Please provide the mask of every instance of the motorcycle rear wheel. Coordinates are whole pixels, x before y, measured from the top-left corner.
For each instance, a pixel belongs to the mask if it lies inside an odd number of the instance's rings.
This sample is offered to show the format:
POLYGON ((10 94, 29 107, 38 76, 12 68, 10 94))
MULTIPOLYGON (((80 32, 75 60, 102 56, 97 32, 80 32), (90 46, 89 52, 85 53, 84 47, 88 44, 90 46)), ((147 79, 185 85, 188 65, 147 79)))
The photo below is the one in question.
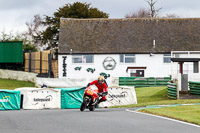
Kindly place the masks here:
POLYGON ((95 109, 95 105, 91 106, 89 106, 89 110, 92 111, 96 110, 95 109))

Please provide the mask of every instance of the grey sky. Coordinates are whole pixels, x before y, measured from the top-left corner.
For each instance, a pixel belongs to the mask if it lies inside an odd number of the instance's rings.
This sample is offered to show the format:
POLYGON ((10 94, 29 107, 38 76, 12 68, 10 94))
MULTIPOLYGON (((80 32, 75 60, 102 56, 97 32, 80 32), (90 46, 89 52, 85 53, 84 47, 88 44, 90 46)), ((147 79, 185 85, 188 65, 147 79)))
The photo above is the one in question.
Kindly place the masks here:
MULTIPOLYGON (((18 31, 20 32, 26 29, 25 22, 28 22, 32 20, 34 15, 38 14, 42 15, 40 16, 46 15, 50 16, 51 15, 60 7, 64 6, 64 4, 76 2, 77 1, 91 3, 92 6, 97 8, 107 13, 108 13, 110 18, 124 18, 124 16, 128 13, 134 12, 141 8, 149 8, 147 3, 143 0, 0 0, 0 32, 4 30, 7 32, 14 31, 14 32, 18 31)), ((195 17, 200 17, 200 0, 157 0, 156 7, 158 8, 162 7, 162 10, 160 11, 160 15, 164 15, 167 13, 174 13, 182 17, 188 17, 186 18, 195 17)))

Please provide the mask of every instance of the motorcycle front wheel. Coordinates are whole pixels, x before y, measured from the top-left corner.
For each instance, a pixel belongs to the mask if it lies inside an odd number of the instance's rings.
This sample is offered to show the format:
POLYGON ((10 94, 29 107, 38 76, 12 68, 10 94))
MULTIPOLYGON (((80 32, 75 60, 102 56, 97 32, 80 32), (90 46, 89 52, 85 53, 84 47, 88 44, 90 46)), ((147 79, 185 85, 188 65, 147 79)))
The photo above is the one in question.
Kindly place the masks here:
POLYGON ((84 98, 83 97, 83 101, 80 108, 80 111, 84 111, 87 105, 87 100, 84 98))

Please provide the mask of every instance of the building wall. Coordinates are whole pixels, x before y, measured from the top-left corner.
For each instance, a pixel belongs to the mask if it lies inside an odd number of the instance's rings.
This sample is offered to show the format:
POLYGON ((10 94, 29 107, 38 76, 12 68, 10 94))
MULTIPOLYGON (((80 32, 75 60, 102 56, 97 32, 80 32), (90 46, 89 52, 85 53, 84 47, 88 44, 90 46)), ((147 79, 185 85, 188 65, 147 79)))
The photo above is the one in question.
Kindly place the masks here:
POLYGON ((105 73, 110 74, 110 78, 107 79, 108 84, 111 84, 112 77, 127 77, 131 76, 129 70, 127 73, 127 67, 146 67, 146 69, 144 69, 144 77, 165 77, 170 76, 171 72, 171 63, 163 63, 163 54, 156 54, 152 56, 148 54, 137 54, 135 55, 136 59, 136 63, 120 63, 120 58, 119 54, 97 54, 95 55, 94 56, 94 63, 90 64, 74 63, 72 63, 72 55, 59 55, 58 59, 59 71, 59 78, 73 78, 77 79, 84 78, 97 78, 101 72, 105 73), (112 57, 116 62, 116 67, 112 70, 107 70, 106 71, 103 65, 104 60, 108 57, 112 57), (95 69, 94 73, 85 71, 89 68, 91 68, 95 69), (76 67, 82 67, 80 71, 79 70, 75 70, 76 67))

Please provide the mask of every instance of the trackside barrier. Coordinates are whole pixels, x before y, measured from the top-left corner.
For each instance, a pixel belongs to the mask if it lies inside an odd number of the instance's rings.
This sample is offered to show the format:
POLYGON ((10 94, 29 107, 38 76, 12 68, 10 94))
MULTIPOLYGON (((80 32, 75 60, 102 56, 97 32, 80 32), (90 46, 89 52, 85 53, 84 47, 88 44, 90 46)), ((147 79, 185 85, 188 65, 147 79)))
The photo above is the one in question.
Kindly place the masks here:
POLYGON ((200 82, 192 82, 191 81, 187 82, 189 83, 190 92, 189 90, 190 94, 196 95, 200 95, 200 82))
POLYGON ((105 102, 100 103, 99 107, 104 107, 119 106, 124 105, 137 104, 137 99, 135 89, 134 87, 120 86, 110 86, 112 87, 108 87, 108 95, 105 97, 107 97, 107 101, 105 102))
POLYGON ((177 85, 174 83, 172 83, 168 82, 167 85, 168 83, 167 88, 167 94, 168 98, 173 99, 178 99, 177 90, 177 85))
POLYGON ((85 89, 85 87, 75 87, 71 88, 54 88, 57 90, 61 90, 61 109, 74 108, 80 108, 81 104, 82 104, 83 96, 85 89))
POLYGON ((0 110, 19 110, 20 108, 20 99, 21 101, 20 95, 20 91, 10 90, 0 89, 0 110))
MULTIPOLYGON (((27 87, 23 87, 21 88, 17 88, 14 90, 0 90, 0 110, 13 110, 20 109, 20 107, 23 109, 58 109, 63 108, 61 109, 74 108, 80 108, 81 104, 83 100, 83 95, 85 91, 85 87, 60 88, 54 88, 56 89, 48 88, 41 88, 27 87)), ((104 107, 117 106, 122 105, 137 104, 137 100, 135 91, 134 87, 120 86, 113 86, 108 88, 108 90, 107 101, 100 104, 99 107, 104 107)))
MULTIPOLYGON (((111 86, 113 87, 108 87, 108 95, 106 96, 108 101, 100 103, 99 107, 105 107, 116 106, 133 104, 137 104, 137 100, 135 91, 134 87, 120 86, 111 86)), ((61 90, 61 107, 62 109, 71 108, 80 108, 83 98, 84 90, 85 92, 85 87, 76 87, 72 88, 55 88, 61 90)))
POLYGON ((60 90, 58 90, 50 88, 41 88, 27 87, 24 87, 15 89, 21 92, 21 96, 23 100, 21 101, 22 106, 20 106, 24 109, 59 109, 61 108, 60 101, 61 101, 60 98, 60 90))
POLYGON ((152 77, 147 78, 135 77, 119 77, 119 86, 135 86, 136 88, 139 87, 146 87, 161 86, 167 86, 167 82, 172 79, 169 77, 158 78, 152 77))

